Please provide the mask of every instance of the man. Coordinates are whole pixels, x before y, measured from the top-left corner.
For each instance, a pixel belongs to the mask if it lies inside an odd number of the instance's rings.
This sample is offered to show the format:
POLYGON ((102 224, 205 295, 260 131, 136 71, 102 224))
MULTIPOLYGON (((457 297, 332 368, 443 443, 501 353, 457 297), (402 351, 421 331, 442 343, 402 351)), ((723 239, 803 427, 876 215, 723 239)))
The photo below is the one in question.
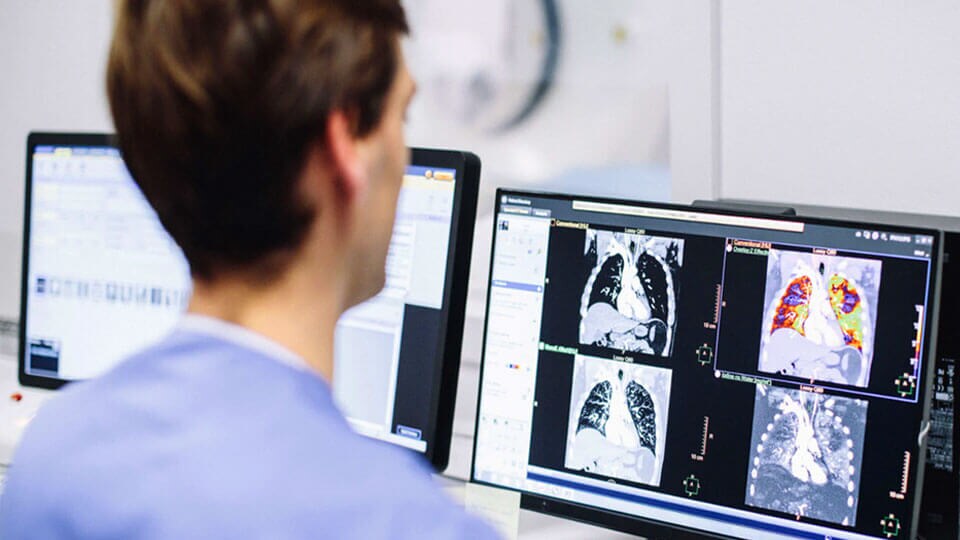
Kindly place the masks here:
POLYGON ((109 99, 123 153, 131 173, 190 263, 194 289, 188 313, 172 335, 96 380, 73 385, 46 406, 32 422, 14 458, 0 507, 1 538, 490 538, 493 532, 450 502, 433 483, 425 466, 412 454, 353 434, 331 399, 334 324, 344 310, 374 295, 383 285, 385 261, 402 174, 407 159, 402 120, 415 86, 404 64, 399 39, 408 29, 398 0, 131 0, 120 2, 107 73, 109 99))

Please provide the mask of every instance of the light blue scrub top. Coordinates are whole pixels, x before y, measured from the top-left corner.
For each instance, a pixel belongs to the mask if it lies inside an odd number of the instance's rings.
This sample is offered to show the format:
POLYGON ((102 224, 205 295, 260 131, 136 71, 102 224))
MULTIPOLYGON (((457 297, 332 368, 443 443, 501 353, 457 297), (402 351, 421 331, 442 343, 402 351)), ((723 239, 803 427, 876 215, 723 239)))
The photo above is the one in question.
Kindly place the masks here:
POLYGON ((425 461, 408 451, 354 434, 333 401, 329 385, 287 350, 255 333, 212 319, 188 316, 176 331, 159 344, 127 360, 101 378, 71 385, 45 405, 29 426, 14 457, 0 502, 0 539, 154 539, 217 538, 272 539, 341 538, 377 539, 496 538, 493 530, 451 502, 434 483, 425 461))

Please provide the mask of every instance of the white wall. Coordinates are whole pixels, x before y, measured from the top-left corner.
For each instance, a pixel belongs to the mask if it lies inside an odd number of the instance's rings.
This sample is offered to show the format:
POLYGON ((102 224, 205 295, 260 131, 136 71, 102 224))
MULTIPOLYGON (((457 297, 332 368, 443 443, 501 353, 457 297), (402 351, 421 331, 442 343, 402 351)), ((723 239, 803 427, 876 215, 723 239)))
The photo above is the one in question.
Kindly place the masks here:
POLYGON ((949 0, 912 1, 836 0, 740 0, 723 2, 720 26, 722 139, 721 194, 726 196, 956 215, 960 204, 960 34, 960 3, 949 0))
POLYGON ((715 89, 715 74, 719 64, 714 45, 718 38, 719 3, 711 0, 674 0, 670 3, 669 28, 664 34, 669 37, 664 45, 670 49, 669 79, 670 111, 670 162, 672 185, 672 201, 686 203, 698 199, 712 198, 719 195, 717 130, 719 126, 716 121, 720 112, 715 89))
POLYGON ((111 123, 105 97, 103 74, 112 21, 110 0, 82 0, 74 1, 52 0, 0 0, 0 136, 0 317, 14 317, 18 309, 20 250, 22 222, 26 135, 31 131, 47 130, 68 131, 110 131, 111 123))

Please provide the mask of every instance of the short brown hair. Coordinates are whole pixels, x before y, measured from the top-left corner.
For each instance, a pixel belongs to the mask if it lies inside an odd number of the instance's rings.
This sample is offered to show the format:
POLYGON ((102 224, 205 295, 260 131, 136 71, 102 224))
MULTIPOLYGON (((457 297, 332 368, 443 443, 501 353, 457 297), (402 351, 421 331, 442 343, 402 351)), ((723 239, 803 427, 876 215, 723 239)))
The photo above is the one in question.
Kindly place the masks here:
POLYGON ((195 276, 208 280, 225 271, 251 271, 264 280, 273 277, 302 242, 317 212, 300 199, 297 183, 309 146, 321 142, 328 115, 336 109, 349 113, 355 135, 362 136, 378 126, 387 96, 398 69, 398 36, 407 32, 407 22, 399 0, 120 0, 107 71, 107 90, 121 150, 129 170, 169 233, 182 249, 195 276))

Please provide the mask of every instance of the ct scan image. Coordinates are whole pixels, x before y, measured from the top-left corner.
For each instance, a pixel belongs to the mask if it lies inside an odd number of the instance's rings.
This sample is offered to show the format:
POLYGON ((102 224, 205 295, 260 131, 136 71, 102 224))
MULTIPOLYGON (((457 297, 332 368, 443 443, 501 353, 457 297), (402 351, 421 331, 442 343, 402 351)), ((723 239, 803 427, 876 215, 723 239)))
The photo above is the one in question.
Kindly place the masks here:
POLYGON ((882 263, 878 260, 826 255, 771 249, 768 258, 764 312, 758 368, 761 372, 787 375, 815 381, 837 383, 859 387, 868 386, 873 356, 877 305, 882 263))
POLYGON ((579 355, 575 358, 573 383, 565 460, 566 468, 659 487, 663 461, 672 371, 667 369, 579 355))
POLYGON ((798 516, 804 516, 849 526, 855 526, 868 401, 761 385, 757 384, 745 504, 751 506, 798 516))
POLYGON ((588 229, 585 236, 584 255, 594 267, 585 284, 581 300, 579 338, 580 344, 600 346, 627 352, 636 352, 665 357, 671 356, 677 316, 678 277, 683 257, 683 240, 679 239, 588 229))

